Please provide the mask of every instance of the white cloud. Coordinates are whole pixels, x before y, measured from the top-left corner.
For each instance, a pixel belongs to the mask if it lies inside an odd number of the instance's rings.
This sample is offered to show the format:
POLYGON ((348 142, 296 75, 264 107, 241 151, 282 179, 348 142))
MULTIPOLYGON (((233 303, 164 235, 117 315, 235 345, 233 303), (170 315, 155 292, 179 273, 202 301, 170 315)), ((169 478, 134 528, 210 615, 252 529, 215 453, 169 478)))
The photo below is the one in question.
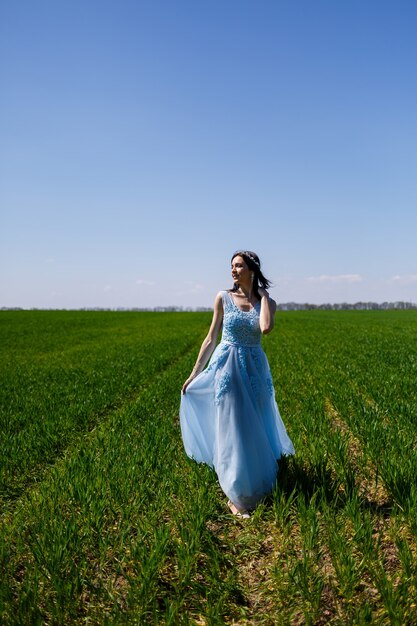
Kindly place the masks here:
POLYGON ((306 279, 311 282, 322 283, 352 283, 361 282, 363 279, 362 275, 356 274, 327 275, 324 274, 319 276, 313 276, 306 279))
POLYGON ((404 275, 396 275, 391 278, 391 282, 392 281, 398 284, 408 285, 409 284, 416 283, 417 281, 417 274, 406 274, 404 275))
POLYGON ((190 281, 185 281, 186 289, 181 291, 177 292, 177 295, 181 295, 198 294, 204 291, 205 290, 205 286, 199 283, 194 283, 190 281))
POLYGON ((155 283, 154 281, 150 281, 142 279, 138 279, 136 282, 137 285, 151 286, 155 285, 155 283))
POLYGON ((112 286, 109 284, 108 284, 104 286, 104 291, 107 292, 112 291, 112 286))
POLYGON ((190 288, 192 292, 196 292, 200 291, 204 289, 204 285, 203 285, 199 283, 194 283, 190 281, 186 281, 186 283, 190 288))

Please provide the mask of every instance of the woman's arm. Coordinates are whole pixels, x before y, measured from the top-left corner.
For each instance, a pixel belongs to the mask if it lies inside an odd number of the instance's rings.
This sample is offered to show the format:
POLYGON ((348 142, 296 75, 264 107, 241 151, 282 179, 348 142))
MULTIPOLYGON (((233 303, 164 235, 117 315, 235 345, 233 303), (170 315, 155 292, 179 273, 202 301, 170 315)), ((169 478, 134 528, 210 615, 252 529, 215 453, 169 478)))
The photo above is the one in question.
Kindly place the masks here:
POLYGON ((222 294, 219 292, 216 297, 214 305, 214 310, 212 322, 208 333, 206 337, 203 341, 194 367, 190 375, 183 385, 182 389, 182 393, 185 393, 188 384, 202 371, 213 352, 216 346, 223 319, 223 311, 222 294))
POLYGON ((261 298, 260 325, 260 327, 262 334, 266 334, 272 331, 274 324, 274 317, 276 310, 276 302, 270 298, 268 292, 264 289, 260 287, 258 291, 261 298))

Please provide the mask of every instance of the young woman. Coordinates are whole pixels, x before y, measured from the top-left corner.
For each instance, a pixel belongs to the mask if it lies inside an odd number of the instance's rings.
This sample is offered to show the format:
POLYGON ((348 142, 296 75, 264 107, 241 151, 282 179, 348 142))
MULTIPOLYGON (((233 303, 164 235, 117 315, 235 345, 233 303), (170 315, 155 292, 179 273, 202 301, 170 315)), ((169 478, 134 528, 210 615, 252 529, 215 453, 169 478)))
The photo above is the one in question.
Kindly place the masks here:
POLYGON ((245 517, 274 487, 277 474, 277 460, 283 455, 294 454, 294 449, 278 411, 269 364, 260 343, 261 334, 268 334, 273 328, 276 305, 267 292, 270 283, 262 273, 259 257, 251 251, 237 251, 231 259, 231 269, 234 285, 231 290, 218 292, 215 300, 213 318, 209 332, 203 342, 191 374, 183 385, 180 412, 181 430, 186 453, 198 462, 205 462, 215 469, 222 489, 229 499, 228 505, 233 514, 245 517), (223 325, 221 342, 216 346, 219 333, 223 325))

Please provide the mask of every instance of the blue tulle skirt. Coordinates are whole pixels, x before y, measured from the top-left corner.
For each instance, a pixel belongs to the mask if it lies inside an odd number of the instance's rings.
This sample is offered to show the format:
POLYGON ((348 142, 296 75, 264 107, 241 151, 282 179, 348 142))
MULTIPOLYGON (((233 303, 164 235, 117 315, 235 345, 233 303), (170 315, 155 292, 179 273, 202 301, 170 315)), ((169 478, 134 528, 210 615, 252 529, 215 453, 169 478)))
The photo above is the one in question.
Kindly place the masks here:
POLYGON ((186 454, 198 462, 206 463, 215 469, 221 488, 230 500, 240 509, 252 509, 275 487, 277 476, 277 461, 283 455, 294 454, 294 448, 279 414, 268 361, 261 345, 245 347, 221 341, 215 350, 207 368, 191 382, 181 397, 180 420, 183 440, 186 454))

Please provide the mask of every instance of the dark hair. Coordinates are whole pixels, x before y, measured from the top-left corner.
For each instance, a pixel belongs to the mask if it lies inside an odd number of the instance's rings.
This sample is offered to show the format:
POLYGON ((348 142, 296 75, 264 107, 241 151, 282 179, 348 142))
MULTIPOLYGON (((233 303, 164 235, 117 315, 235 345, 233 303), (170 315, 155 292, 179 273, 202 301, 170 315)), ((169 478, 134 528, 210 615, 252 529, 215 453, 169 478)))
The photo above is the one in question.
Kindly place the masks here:
MULTIPOLYGON (((260 299, 259 291, 258 290, 260 285, 263 289, 267 289, 271 286, 271 282, 264 276, 261 270, 261 265, 260 260, 257 254, 251 251, 237 250, 232 256, 231 263, 236 256, 241 256, 244 260, 250 270, 254 272, 253 290, 256 297, 260 299)), ((237 291, 238 287, 234 283, 232 291, 237 291)))

